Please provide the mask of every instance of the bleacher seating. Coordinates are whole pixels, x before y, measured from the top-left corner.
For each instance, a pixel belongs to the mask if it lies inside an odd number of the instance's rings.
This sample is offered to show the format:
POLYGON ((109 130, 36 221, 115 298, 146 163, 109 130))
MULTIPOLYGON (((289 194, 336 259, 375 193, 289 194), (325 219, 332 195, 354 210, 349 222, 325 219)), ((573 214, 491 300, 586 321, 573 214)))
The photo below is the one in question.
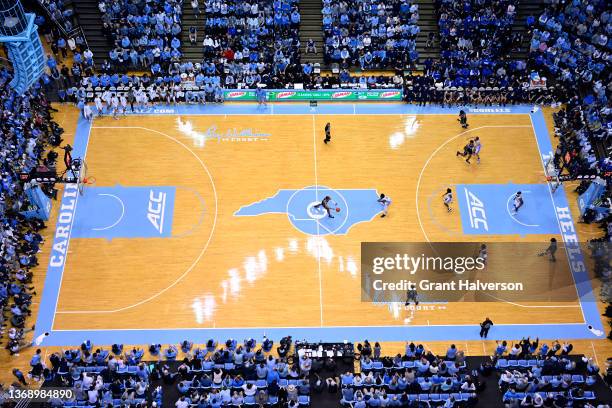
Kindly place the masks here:
POLYGON ((323 28, 325 35, 325 63, 339 63, 344 69, 354 66, 358 66, 362 69, 378 69, 393 68, 404 69, 414 64, 418 58, 418 53, 416 49, 416 38, 420 30, 418 26, 418 5, 408 0, 393 0, 382 3, 375 0, 355 1, 324 0, 322 12, 323 18, 323 28))
POLYGON ((450 0, 437 0, 436 4, 438 8, 440 35, 441 60, 425 62, 427 72, 448 87, 517 87, 524 77, 526 62, 518 60, 509 60, 508 57, 513 45, 512 26, 516 13, 517 0, 508 0, 496 2, 488 1, 474 1, 458 2, 450 0))
POLYGON ((537 401, 553 400, 560 404, 564 401, 581 400, 596 400, 596 394, 588 388, 595 383, 593 376, 599 369, 592 361, 582 357, 573 360, 566 353, 558 357, 553 352, 549 352, 547 346, 543 346, 540 351, 540 357, 532 356, 527 359, 498 357, 495 362, 495 367, 501 374, 499 382, 500 389, 503 393, 503 403, 509 403, 516 401, 539 400, 537 401))
POLYGON ((204 5, 206 19, 202 45, 204 54, 203 66, 208 65, 221 86, 227 88, 245 87, 254 88, 261 83, 275 88, 284 87, 288 83, 303 82, 300 60, 299 28, 299 0, 279 0, 272 2, 260 0, 249 3, 230 0, 222 3, 211 0, 205 0, 204 5))
MULTIPOLYGON (((10 326, 0 331, 0 338, 5 336, 9 338, 3 346, 12 354, 17 354, 24 345, 24 336, 30 329, 25 320, 31 313, 30 308, 35 290, 31 285, 34 273, 33 269, 38 263, 38 252, 43 237, 37 232, 45 226, 41 220, 25 218, 23 211, 33 206, 26 193, 26 187, 20 178, 20 173, 28 173, 40 165, 54 165, 54 161, 43 155, 50 143, 60 141, 63 130, 50 118, 51 106, 46 97, 41 81, 24 94, 17 94, 10 84, 14 74, 5 68, 0 68, 0 158, 0 222, 2 226, 0 236, 0 309, 4 309, 0 316, 0 325, 10 326)), ((45 76, 45 81, 50 81, 49 77, 45 76)))
POLYGON ((159 72, 172 62, 179 62, 181 55, 181 46, 180 35, 182 30, 181 26, 182 6, 183 0, 159 0, 144 2, 119 2, 107 0, 101 0, 99 6, 102 16, 102 27, 105 34, 113 43, 114 47, 109 54, 109 59, 115 70, 123 71, 130 67, 135 68, 150 68, 153 73, 159 72))

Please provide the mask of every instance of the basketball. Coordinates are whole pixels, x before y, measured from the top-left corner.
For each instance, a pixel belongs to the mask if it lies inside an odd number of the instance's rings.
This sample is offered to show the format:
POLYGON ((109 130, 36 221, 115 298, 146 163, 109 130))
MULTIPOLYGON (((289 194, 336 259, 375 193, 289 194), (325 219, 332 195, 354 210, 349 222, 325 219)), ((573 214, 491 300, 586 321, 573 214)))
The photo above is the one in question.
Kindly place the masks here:
POLYGON ((336 212, 340 212, 341 211, 339 207, 337 207, 336 210, 336 212))

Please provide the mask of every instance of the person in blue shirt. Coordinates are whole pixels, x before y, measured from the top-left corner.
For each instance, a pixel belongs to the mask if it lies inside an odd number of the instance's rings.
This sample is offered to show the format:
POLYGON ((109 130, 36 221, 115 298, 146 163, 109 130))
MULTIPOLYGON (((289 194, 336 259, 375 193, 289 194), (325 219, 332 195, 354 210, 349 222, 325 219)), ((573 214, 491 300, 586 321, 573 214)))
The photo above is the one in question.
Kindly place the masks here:
POLYGON ((59 77, 59 73, 57 69, 57 63, 55 59, 50 55, 47 55, 47 65, 51 71, 52 76, 55 77, 59 77))
POLYGON ((312 64, 308 63, 305 63, 303 66, 303 73, 308 76, 310 76, 313 70, 312 64))
POLYGON ((453 344, 447 349, 446 356, 446 360, 454 361, 457 353, 457 349, 455 345, 453 344))
POLYGON ((63 58, 66 58, 67 56, 67 45, 66 41, 63 37, 59 37, 57 41, 57 46, 61 53, 63 58))

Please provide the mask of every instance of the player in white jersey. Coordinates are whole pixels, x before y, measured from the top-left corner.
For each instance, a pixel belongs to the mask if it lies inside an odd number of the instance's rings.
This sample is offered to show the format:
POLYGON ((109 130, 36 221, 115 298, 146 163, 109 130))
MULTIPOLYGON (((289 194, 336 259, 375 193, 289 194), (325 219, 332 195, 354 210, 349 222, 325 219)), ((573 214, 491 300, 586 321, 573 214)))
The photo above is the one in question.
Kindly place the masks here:
POLYGON ((139 109, 142 108, 143 94, 141 90, 137 89, 135 90, 134 91, 134 96, 136 104, 136 105, 139 109))
POLYGON ((86 103, 85 104, 83 108, 83 115, 86 120, 91 121, 93 118, 93 111, 90 105, 86 103))
POLYGON ((113 113, 113 118, 116 119, 117 119, 118 112, 119 108, 119 97, 118 99, 117 95, 113 95, 111 99, 111 109, 113 113))
POLYGON ((446 192, 443 196, 443 203, 445 207, 446 207, 448 212, 452 212, 452 208, 450 206, 453 200, 453 197, 451 188, 447 188, 446 192))
POLYGON ((102 114, 103 109, 103 105, 101 97, 98 95, 97 94, 94 100, 94 103, 96 107, 97 113, 98 116, 102 114))
POLYGON ((155 87, 151 87, 151 88, 148 93, 148 96, 151 107, 154 101, 155 102, 156 102, 158 97, 158 93, 155 87))
POLYGON ((523 200, 521 191, 519 191, 514 195, 513 210, 513 214, 517 214, 518 210, 523 206, 524 202, 523 200))
POLYGON ((112 94, 108 91, 104 91, 101 98, 106 104, 107 109, 111 110, 110 109, 112 94))
POLYGON ((480 156, 479 154, 482 146, 479 137, 475 137, 474 142, 474 154, 477 158, 477 164, 480 164, 480 156))
POLYGON ((164 86, 161 86, 159 89, 159 97, 161 102, 169 103, 170 97, 170 93, 168 89, 164 86))
POLYGON ((127 98, 125 95, 126 94, 122 94, 119 99, 123 115, 126 115, 127 111, 127 107, 128 103, 127 98))
POLYGON ((383 215, 382 213, 381 218, 386 217, 388 213, 388 209, 392 202, 392 201, 389 197, 384 194, 380 194, 380 198, 376 201, 378 202, 382 205, 383 209, 382 208, 383 215))

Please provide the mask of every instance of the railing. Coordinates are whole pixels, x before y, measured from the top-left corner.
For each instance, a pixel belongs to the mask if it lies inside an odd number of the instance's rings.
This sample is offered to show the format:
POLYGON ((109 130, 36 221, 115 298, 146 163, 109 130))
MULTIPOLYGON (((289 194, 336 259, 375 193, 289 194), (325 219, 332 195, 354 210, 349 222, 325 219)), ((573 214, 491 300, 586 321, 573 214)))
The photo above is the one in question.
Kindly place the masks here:
POLYGON ((54 22, 59 30, 62 36, 67 39, 81 37, 83 40, 86 48, 88 48, 87 40, 81 27, 78 22, 72 30, 68 32, 65 28, 62 21, 60 21, 54 17, 50 11, 47 7, 43 0, 37 0, 37 2, 40 6, 46 13, 50 20, 54 22))

